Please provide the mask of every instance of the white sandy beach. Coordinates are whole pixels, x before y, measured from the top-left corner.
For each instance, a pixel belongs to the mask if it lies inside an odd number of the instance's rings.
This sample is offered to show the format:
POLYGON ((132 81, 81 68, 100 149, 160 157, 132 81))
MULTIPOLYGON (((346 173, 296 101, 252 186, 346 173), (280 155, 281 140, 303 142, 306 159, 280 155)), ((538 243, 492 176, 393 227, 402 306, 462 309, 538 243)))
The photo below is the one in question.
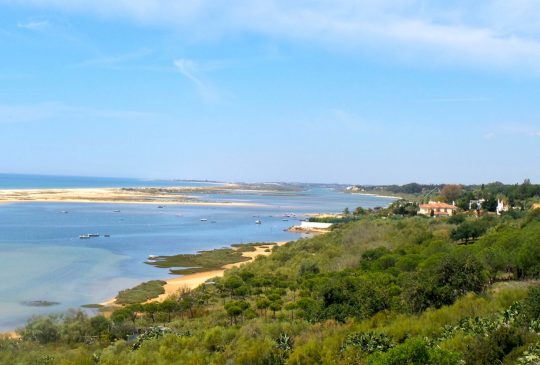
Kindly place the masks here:
MULTIPOLYGON (((186 205, 217 206, 259 206, 258 204, 242 202, 202 201, 195 197, 187 195, 180 195, 175 192, 182 192, 182 189, 174 188, 174 195, 166 191, 150 189, 92 188, 77 188, 75 189, 12 189, 0 190, 0 203, 43 202, 82 203, 108 203, 133 204, 186 205)), ((190 190, 185 189, 192 192, 192 187, 190 190)))
MULTIPOLYGON (((156 298, 150 300, 147 302, 160 302, 177 293, 182 289, 193 289, 213 278, 218 277, 222 277, 227 269, 238 267, 246 263, 253 261, 256 257, 263 256, 269 256, 272 252, 272 247, 277 246, 281 246, 287 243, 289 241, 281 241, 274 244, 270 243, 266 244, 262 244, 259 246, 255 246, 255 251, 243 252, 242 255, 249 258, 250 260, 237 263, 224 265, 221 269, 195 273, 173 278, 165 279, 166 283, 164 286, 165 293, 156 298)), ((114 306, 116 298, 113 298, 99 304, 103 306, 114 306)))

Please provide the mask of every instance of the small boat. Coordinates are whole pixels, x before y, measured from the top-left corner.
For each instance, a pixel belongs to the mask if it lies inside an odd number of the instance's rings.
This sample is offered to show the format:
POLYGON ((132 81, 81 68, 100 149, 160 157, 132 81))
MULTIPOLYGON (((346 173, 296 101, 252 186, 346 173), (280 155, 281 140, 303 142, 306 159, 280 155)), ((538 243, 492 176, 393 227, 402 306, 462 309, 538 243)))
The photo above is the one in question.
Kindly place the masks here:
POLYGON ((159 206, 156 207, 160 209, 161 209, 165 207, 163 205, 159 205, 159 206))
POLYGON ((62 210, 61 213, 66 214, 69 212, 65 210, 62 210))
POLYGON ((121 211, 119 210, 113 210, 113 212, 118 213, 121 211))
POLYGON ((203 218, 201 218, 200 220, 201 222, 205 222, 209 219, 203 218))
POLYGON ((105 234, 104 237, 108 238, 109 236, 110 238, 110 234, 105 234))
POLYGON ((97 234, 93 233, 95 234, 88 234, 89 237, 99 237, 100 235, 101 234, 97 234))
POLYGON ((288 219, 282 219, 282 221, 288 221, 288 219))
POLYGON ((257 220, 256 219, 255 224, 261 224, 262 223, 261 220, 257 220))
POLYGON ((89 234, 82 234, 78 236, 80 237, 78 238, 83 239, 89 239, 91 238, 89 234))

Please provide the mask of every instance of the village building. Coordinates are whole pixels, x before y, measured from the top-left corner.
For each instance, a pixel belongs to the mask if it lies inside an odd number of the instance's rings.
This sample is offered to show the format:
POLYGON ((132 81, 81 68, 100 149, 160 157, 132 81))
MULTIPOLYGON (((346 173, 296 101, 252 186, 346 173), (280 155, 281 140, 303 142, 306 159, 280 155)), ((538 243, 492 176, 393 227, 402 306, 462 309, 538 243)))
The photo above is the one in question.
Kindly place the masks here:
POLYGON ((481 209, 483 204, 485 201, 485 199, 479 199, 477 200, 470 200, 469 205, 469 210, 479 210, 481 209))
POLYGON ((420 210, 419 210, 418 214, 428 216, 452 216, 457 211, 457 207, 453 205, 445 203, 431 201, 427 204, 420 204, 419 206, 420 210))
POLYGON ((324 230, 329 229, 331 228, 333 224, 332 223, 328 223, 312 222, 302 221, 300 227, 307 230, 312 229, 317 229, 324 230))
POLYGON ((509 205, 505 203, 502 199, 498 199, 497 201, 498 203, 496 209, 497 216, 502 214, 502 212, 507 212, 509 209, 509 205))

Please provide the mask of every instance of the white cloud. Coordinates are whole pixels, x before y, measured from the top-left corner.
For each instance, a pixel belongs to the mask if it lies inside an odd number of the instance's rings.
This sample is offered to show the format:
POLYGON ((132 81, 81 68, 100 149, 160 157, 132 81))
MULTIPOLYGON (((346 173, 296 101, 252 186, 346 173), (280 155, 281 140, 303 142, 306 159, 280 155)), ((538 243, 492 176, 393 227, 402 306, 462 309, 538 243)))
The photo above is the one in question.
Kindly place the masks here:
POLYGON ((511 2, 499 0, 483 2, 479 4, 467 1, 426 3, 420 0, 366 0, 362 1, 346 0, 227 0, 193 0, 189 1, 145 0, 0 0, 0 4, 4 3, 37 7, 41 9, 56 9, 68 12, 90 13, 104 18, 122 18, 145 24, 180 29, 183 36, 194 38, 216 37, 247 32, 324 45, 328 47, 343 47, 356 50, 374 49, 416 62, 434 61, 438 63, 460 64, 519 69, 523 67, 540 71, 540 2, 533 0, 511 2))
POLYGON ((214 102, 219 100, 219 96, 216 90, 207 82, 202 80, 201 71, 209 68, 208 66, 204 67, 199 63, 193 60, 187 59, 174 59, 174 65, 183 76, 187 79, 192 82, 196 89, 198 93, 205 101, 210 102, 214 102))
POLYGON ((116 66, 123 63, 139 59, 149 55, 152 53, 152 50, 144 48, 133 52, 126 53, 99 57, 87 60, 81 62, 76 65, 78 67, 96 66, 105 67, 109 67, 116 66))
POLYGON ((22 28, 27 30, 36 31, 42 30, 48 27, 50 24, 48 20, 30 20, 32 21, 24 22, 19 22, 17 25, 18 28, 22 28))

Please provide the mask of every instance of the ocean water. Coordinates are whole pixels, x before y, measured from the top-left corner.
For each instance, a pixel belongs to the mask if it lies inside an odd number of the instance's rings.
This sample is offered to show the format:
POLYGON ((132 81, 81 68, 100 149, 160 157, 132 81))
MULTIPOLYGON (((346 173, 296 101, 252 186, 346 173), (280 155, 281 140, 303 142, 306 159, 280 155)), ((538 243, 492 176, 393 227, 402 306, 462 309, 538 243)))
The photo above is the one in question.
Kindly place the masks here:
POLYGON ((165 180, 147 179, 125 178, 92 177, 76 176, 37 175, 15 174, 4 174, 0 173, 0 189, 23 189, 46 188, 86 188, 131 187, 181 186, 204 186, 211 185, 214 183, 208 182, 191 181, 181 180, 165 180))
MULTIPOLYGON (((143 264, 149 255, 168 255, 224 247, 234 243, 282 241, 298 239, 298 234, 286 232, 286 228, 298 223, 303 214, 318 212, 340 212, 345 208, 385 206, 393 199, 344 193, 328 188, 310 188, 300 192, 208 194, 199 194, 201 198, 207 200, 249 202, 261 204, 255 207, 168 205, 162 208, 149 204, 27 203, 0 204, 0 330, 10 330, 21 325, 32 315, 59 312, 85 304, 97 303, 113 297, 117 292, 146 280, 168 278, 168 271, 143 264), (49 307, 28 307, 25 302, 41 300, 60 303, 49 307), (78 236, 84 233, 99 233, 101 237, 81 240, 78 236), (285 221, 283 215, 292 211, 298 218, 285 221), (258 218, 263 224, 254 224, 258 218), (109 233, 109 239, 102 236, 109 233)), ((42 182, 35 176, 25 182, 12 176, 11 182, 1 181, 5 175, 0 175, 0 187, 8 188, 73 187, 118 186, 152 186, 151 182, 133 179, 116 179, 119 185, 112 185, 111 181, 82 178, 76 182, 70 178, 59 178, 41 177, 42 182)), ((174 182, 178 185, 192 184, 187 182, 174 182)), ((166 186, 165 181, 154 186, 166 186)))

